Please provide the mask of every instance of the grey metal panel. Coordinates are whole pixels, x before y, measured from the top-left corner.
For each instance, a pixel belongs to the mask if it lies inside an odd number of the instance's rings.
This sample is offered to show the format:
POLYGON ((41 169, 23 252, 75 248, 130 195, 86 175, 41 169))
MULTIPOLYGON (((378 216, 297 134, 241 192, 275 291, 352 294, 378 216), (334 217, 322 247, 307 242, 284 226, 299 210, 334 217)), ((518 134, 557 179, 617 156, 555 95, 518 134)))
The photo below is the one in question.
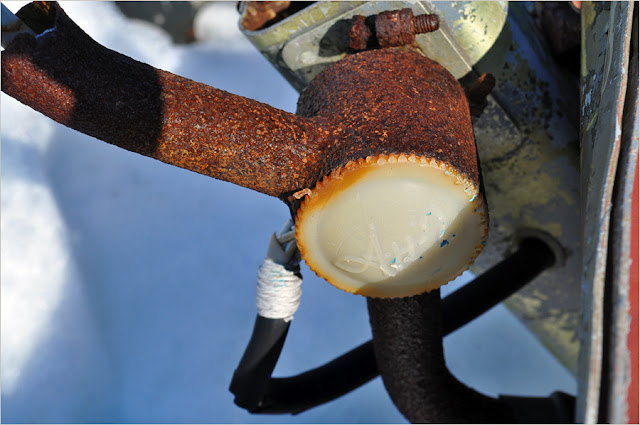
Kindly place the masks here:
POLYGON ((629 49, 633 2, 583 2, 582 10, 581 111, 581 182, 583 221, 583 265, 581 277, 581 297, 582 301, 580 331, 581 348, 579 357, 577 421, 591 423, 598 421, 602 373, 604 328, 604 300, 613 188, 621 143, 623 110, 627 84, 629 49))

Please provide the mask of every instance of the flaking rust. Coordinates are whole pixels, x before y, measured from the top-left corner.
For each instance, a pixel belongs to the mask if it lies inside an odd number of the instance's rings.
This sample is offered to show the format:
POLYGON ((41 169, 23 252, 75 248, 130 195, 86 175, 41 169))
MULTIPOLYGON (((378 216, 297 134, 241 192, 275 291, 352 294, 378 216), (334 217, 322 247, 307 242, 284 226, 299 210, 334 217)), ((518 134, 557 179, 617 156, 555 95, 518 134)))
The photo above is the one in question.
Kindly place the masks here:
POLYGON ((157 69, 101 46, 80 29, 55 3, 45 5, 28 5, 20 12, 26 17, 45 11, 49 15, 32 24, 48 22, 48 29, 36 38, 27 34, 18 36, 2 53, 2 91, 58 122, 84 133, 120 147, 186 169, 243 186, 284 200, 295 211, 300 203, 291 195, 306 188, 312 188, 322 178, 349 161, 380 154, 422 154, 452 164, 479 185, 474 141, 466 99, 456 80, 440 65, 411 50, 389 49, 365 52, 347 57, 318 77, 301 95, 297 115, 157 69), (441 76, 442 84, 433 84, 433 74, 441 76))
POLYGON ((355 15, 352 17, 350 33, 350 47, 356 51, 365 49, 376 44, 383 48, 392 47, 397 47, 414 44, 415 39, 415 35, 436 31, 439 27, 439 17, 435 14, 425 14, 414 16, 410 7, 398 10, 388 10, 376 15, 371 29, 367 23, 367 18, 361 15, 355 15))
POLYGON ((467 100, 457 81, 439 64, 412 50, 396 49, 366 51, 346 57, 318 75, 301 94, 298 104, 297 114, 320 123, 326 123, 331 130, 332 142, 328 147, 329 154, 324 157, 318 178, 322 178, 345 164, 371 155, 398 154, 424 156, 451 164, 479 187, 479 178, 474 137, 471 125, 467 100))
MULTIPOLYGON (((488 227, 486 205, 477 162, 477 156, 467 97, 456 79, 442 66, 409 46, 366 51, 348 56, 321 72, 301 93, 295 115, 259 102, 229 93, 152 67, 101 46, 84 33, 58 6, 47 9, 45 22, 50 26, 38 36, 21 35, 8 45, 2 56, 2 91, 55 120, 81 132, 128 150, 186 169, 277 197, 285 202, 296 219, 304 217, 304 199, 314 196, 319 182, 336 179, 372 158, 411 158, 448 176, 455 174, 462 183, 450 188, 476 206, 470 210, 481 215, 482 231, 464 246, 470 250, 452 271, 425 286, 416 286, 411 293, 420 293, 446 283, 466 269, 482 249, 488 227)), ((304 252, 311 252, 298 237, 300 251, 309 264, 313 263, 304 252)), ((405 292, 391 292, 379 296, 406 296, 405 292)), ((373 290, 357 292, 365 295, 378 293, 373 290)), ((323 270, 313 269, 322 276, 323 270)), ((388 209, 388 205, 373 208, 388 209)))

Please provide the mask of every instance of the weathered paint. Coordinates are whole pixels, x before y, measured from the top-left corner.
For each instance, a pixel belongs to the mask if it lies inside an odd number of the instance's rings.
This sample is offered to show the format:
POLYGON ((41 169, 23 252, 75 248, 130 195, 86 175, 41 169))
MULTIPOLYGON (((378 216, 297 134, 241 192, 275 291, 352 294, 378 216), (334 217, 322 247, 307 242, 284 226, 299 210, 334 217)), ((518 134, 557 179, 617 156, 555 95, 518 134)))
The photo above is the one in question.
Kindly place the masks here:
POLYGON ((611 225, 612 197, 621 143, 623 110, 626 91, 633 3, 623 2, 586 2, 582 6, 583 31, 582 38, 583 62, 581 84, 582 115, 581 144, 581 182, 583 221, 583 262, 581 278, 582 306, 581 310, 579 371, 578 378, 579 389, 576 421, 581 422, 612 421, 608 415, 612 405, 600 405, 600 401, 610 399, 609 379, 603 380, 603 374, 609 369, 603 362, 611 353, 605 353, 605 342, 609 340, 612 330, 604 327, 613 319, 605 309, 605 298, 608 263, 620 261, 608 258, 611 254, 609 249, 611 225), (597 124, 589 125, 595 119, 597 124))
POLYGON ((427 56, 443 65, 457 78, 466 75, 474 64, 484 56, 500 33, 507 16, 507 2, 390 2, 386 1, 366 2, 339 2, 329 1, 316 3, 272 26, 258 31, 248 31, 242 28, 243 32, 254 45, 282 74, 296 89, 301 90, 322 70, 351 53, 349 45, 349 29, 352 17, 356 15, 371 16, 388 10, 410 8, 414 15, 437 14, 443 23, 438 31, 416 37, 416 44, 427 56), (459 23, 452 27, 449 23, 455 21, 459 23))
MULTIPOLYGON (((496 85, 488 99, 488 107, 473 124, 491 216, 492 231, 486 248, 471 270, 478 272, 486 270, 512 248, 514 235, 531 230, 542 231, 562 247, 564 262, 548 270, 507 300, 506 304, 538 337, 543 344, 573 373, 577 372, 580 253, 579 156, 578 125, 577 108, 575 85, 550 62, 540 35, 523 5, 511 3, 507 22, 492 49, 474 67, 476 74, 490 73, 496 78, 496 85)), ((466 80, 472 83, 476 77, 469 76, 466 80)))

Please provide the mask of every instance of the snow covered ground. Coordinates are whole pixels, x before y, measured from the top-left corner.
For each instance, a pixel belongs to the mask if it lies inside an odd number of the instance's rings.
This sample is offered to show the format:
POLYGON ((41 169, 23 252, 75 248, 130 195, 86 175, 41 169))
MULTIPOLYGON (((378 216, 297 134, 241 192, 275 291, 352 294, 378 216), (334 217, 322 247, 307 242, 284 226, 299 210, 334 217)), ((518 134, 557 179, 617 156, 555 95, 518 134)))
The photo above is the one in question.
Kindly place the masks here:
MULTIPOLYGON (((257 269, 264 256, 270 234, 280 229, 287 217, 287 208, 276 199, 133 154, 65 128, 2 94, 1 113, 1 373, 3 422, 308 423, 390 423, 406 422, 390 401, 379 378, 336 401, 295 416, 254 416, 235 406, 228 385, 249 338, 255 315, 254 288, 257 269)), ((62 2, 67 13, 98 42, 147 63, 227 91, 252 98, 294 112, 298 94, 244 38, 237 29, 234 3, 208 5, 198 16, 197 32, 205 41, 187 46, 174 46, 167 35, 148 24, 125 19, 111 2, 62 2)), ((576 381, 502 305, 444 340, 448 365, 458 378, 485 394, 546 395, 557 389, 576 394, 576 381)), ((289 376, 319 365, 371 338, 365 299, 336 290, 305 267, 302 301, 274 375, 289 376)), ((466 275, 443 289, 444 295, 470 278, 466 275)), ((14 13, 24 3, 6 2, 14 13)))

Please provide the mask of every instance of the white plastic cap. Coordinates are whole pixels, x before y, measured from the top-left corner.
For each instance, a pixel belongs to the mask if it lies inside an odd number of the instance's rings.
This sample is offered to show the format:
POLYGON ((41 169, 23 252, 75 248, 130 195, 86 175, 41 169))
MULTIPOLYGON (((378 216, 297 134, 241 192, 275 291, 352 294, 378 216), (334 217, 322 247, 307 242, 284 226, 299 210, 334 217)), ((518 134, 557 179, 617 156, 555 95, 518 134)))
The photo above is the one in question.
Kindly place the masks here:
POLYGON ((488 233, 488 217, 486 205, 477 187, 451 167, 436 160, 403 155, 389 155, 353 162, 328 176, 313 189, 303 201, 296 218, 296 239, 303 258, 312 270, 334 285, 346 291, 372 297, 401 297, 415 295, 438 288, 457 277, 471 265, 482 249, 488 233))

